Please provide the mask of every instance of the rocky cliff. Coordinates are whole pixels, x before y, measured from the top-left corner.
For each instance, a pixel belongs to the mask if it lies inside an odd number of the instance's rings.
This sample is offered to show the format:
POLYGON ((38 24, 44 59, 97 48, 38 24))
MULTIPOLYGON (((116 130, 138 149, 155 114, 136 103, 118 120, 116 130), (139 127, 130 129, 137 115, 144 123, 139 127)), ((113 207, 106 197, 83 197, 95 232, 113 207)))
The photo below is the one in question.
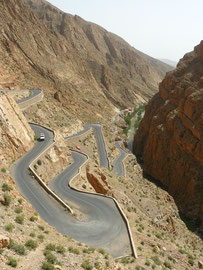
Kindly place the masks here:
POLYGON ((61 103, 66 109, 79 118, 85 120, 90 119, 94 111, 94 117, 98 119, 103 119, 111 118, 114 112, 114 105, 119 106, 126 106, 135 104, 140 102, 138 96, 142 96, 147 101, 158 89, 158 84, 164 76, 165 72, 171 69, 171 67, 159 61, 147 56, 136 50, 119 37, 94 24, 85 21, 78 16, 74 16, 66 14, 44 1, 16 0, 2 0, 0 3, 0 22, 1 26, 0 45, 0 84, 2 88, 42 88, 46 94, 53 98, 55 92, 59 93, 61 103))
POLYGON ((191 219, 195 220, 203 226, 203 76, 203 41, 200 45, 196 46, 193 52, 186 54, 179 62, 176 70, 168 73, 160 85, 159 91, 151 100, 147 106, 145 114, 134 140, 134 153, 143 159, 145 171, 153 177, 161 181, 168 189, 169 193, 173 195, 181 212, 191 219))
POLYGON ((18 158, 23 154, 29 150, 34 144, 34 134, 23 114, 16 103, 13 98, 6 94, 0 91, 0 163, 1 169, 7 167, 10 163, 18 158))

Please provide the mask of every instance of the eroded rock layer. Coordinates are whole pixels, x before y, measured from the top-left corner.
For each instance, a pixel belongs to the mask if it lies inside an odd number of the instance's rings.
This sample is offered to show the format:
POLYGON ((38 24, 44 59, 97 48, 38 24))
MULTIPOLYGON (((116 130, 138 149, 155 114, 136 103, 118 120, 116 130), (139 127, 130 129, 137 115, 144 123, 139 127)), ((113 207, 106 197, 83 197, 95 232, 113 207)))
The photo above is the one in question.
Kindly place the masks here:
POLYGON ((1 168, 5 167, 11 162, 15 160, 30 149, 34 144, 34 133, 20 109, 19 107, 12 97, 5 93, 0 90, 0 162, 1 168))
POLYGON ((203 226, 203 76, 203 41, 200 45, 196 46, 193 52, 186 54, 180 61, 177 67, 174 71, 168 73, 160 85, 159 91, 151 100, 147 106, 145 114, 134 140, 134 153, 142 158, 144 163, 144 168, 148 174, 162 182, 174 197, 180 210, 188 217, 195 220, 203 226))

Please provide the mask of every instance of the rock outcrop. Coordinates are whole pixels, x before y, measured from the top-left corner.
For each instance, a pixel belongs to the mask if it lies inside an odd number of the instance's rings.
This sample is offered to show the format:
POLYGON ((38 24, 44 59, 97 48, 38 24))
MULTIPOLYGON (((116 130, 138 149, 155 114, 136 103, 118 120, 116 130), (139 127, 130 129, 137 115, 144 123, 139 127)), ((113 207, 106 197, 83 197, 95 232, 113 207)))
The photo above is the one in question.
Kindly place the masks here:
POLYGON ((86 168, 86 172, 87 178, 89 182, 95 190, 98 193, 114 197, 113 193, 112 192, 111 188, 108 184, 108 182, 107 178, 101 171, 98 166, 92 166, 88 165, 86 168))
POLYGON ((185 55, 178 64, 176 70, 168 73, 160 85, 159 89, 159 93, 154 96, 146 107, 145 115, 134 138, 134 153, 142 158, 144 165, 144 170, 151 176, 161 181, 175 199, 180 211, 203 227, 203 41, 195 47, 194 51, 185 55))
POLYGON ((6 248, 9 244, 9 238, 7 236, 1 235, 0 236, 0 248, 6 248))
POLYGON ((34 133, 27 121, 25 117, 19 108, 19 107, 12 97, 5 93, 0 90, 0 163, 2 167, 7 167, 7 163, 8 164, 29 150, 34 144, 34 133))

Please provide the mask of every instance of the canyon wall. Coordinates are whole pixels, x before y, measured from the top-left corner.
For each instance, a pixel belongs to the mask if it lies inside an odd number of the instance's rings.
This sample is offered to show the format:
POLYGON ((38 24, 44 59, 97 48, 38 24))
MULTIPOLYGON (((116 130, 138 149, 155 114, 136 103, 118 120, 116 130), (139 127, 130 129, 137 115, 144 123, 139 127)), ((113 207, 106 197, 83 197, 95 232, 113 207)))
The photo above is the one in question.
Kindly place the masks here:
POLYGON ((203 226, 203 41, 195 47, 193 52, 186 54, 179 62, 176 70, 167 73, 159 88, 159 92, 154 96, 146 107, 145 115, 134 138, 134 153, 143 160, 145 170, 147 174, 161 181, 175 199, 180 211, 185 214, 188 218, 192 219, 203 226))

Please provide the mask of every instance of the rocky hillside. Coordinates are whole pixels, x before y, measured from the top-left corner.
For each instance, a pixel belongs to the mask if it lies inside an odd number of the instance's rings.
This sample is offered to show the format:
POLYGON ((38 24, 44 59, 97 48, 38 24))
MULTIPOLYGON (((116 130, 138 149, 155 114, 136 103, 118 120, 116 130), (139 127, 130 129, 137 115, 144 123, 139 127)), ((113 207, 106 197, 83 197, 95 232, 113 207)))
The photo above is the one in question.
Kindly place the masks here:
POLYGON ((144 168, 148 174, 161 181, 167 188, 174 197, 181 212, 190 218, 196 221, 198 225, 203 226, 203 129, 203 49, 203 41, 200 45, 196 46, 193 52, 186 54, 180 61, 176 69, 167 74, 165 78, 160 85, 159 93, 154 96, 146 108, 145 116, 140 125, 134 140, 134 152, 143 159, 144 164, 144 168))
POLYGON ((43 1, 33 1, 1 0, 0 5, 1 12, 0 17, 1 30, 0 41, 0 87, 5 88, 42 88, 46 94, 53 98, 55 91, 61 96, 60 101, 64 107, 80 118, 91 119, 92 111, 94 111, 94 117, 98 119, 106 119, 111 117, 114 111, 114 105, 119 106, 125 106, 139 103, 142 98, 148 99, 157 91, 157 87, 164 75, 171 67, 164 64, 159 61, 147 56, 136 50, 120 38, 113 34, 94 24, 85 21, 79 17, 66 14, 43 1), (29 7, 24 7, 24 3, 29 7), (77 111, 78 106, 81 108, 77 111))
POLYGON ((13 98, 6 94, 0 91, 0 158, 1 170, 5 170, 10 163, 18 158, 27 151, 34 145, 34 133, 27 122, 23 114, 16 103, 13 98))
POLYGON ((67 41, 74 49, 93 75, 104 93, 115 105, 125 105, 131 103, 131 99, 136 101, 137 97, 136 94, 141 96, 147 99, 153 95, 157 90, 158 84, 161 80, 167 71, 173 68, 136 50, 119 37, 111 33, 97 25, 86 21, 77 15, 75 16, 70 15, 63 12, 51 5, 47 1, 41 0, 23 0, 26 5, 31 8, 34 13, 52 30, 59 33, 64 36, 67 41))

